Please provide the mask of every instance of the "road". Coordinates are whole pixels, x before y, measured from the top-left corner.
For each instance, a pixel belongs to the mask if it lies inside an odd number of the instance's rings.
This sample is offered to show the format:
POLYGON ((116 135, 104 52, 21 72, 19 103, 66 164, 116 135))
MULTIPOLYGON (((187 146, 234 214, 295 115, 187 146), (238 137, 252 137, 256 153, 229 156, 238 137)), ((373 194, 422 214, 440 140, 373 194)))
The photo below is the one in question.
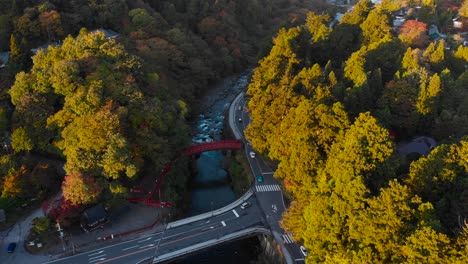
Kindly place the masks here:
POLYGON ((224 213, 205 219, 184 225, 165 230, 148 236, 116 244, 91 251, 60 259, 46 263, 62 264, 75 264, 90 263, 94 264, 115 263, 137 263, 152 257, 168 255, 196 244, 201 244, 210 240, 215 240, 227 235, 243 230, 247 228, 257 226, 264 227, 266 223, 264 217, 255 197, 253 196, 247 200, 251 205, 244 209, 239 206, 224 213))
POLYGON ((255 177, 256 191, 256 196, 261 208, 266 215, 267 222, 271 230, 280 234, 280 240, 276 237, 277 242, 284 245, 293 259, 292 260, 297 263, 305 263, 304 255, 302 253, 300 249, 301 245, 295 242, 290 234, 285 233, 279 224, 283 214, 286 209, 281 188, 277 180, 273 177, 274 171, 257 152, 254 158, 251 157, 250 152, 255 152, 255 151, 245 138, 243 132, 250 122, 250 119, 248 111, 247 102, 244 95, 237 103, 235 106, 236 111, 235 118, 238 129, 242 134, 242 139, 245 144, 245 154, 250 164, 253 173, 255 177), (258 176, 263 176, 263 182, 258 182, 258 176))

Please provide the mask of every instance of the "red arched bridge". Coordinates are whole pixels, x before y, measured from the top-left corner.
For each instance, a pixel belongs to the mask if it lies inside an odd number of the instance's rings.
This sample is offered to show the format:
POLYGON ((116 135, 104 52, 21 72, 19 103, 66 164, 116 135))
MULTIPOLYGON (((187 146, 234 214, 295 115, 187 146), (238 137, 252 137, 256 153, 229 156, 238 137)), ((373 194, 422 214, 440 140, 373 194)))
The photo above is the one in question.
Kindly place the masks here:
MULTIPOLYGON (((208 151, 218 150, 225 149, 241 149, 243 144, 241 140, 223 140, 219 141, 211 142, 197 144, 193 145, 182 150, 182 154, 187 155, 192 155, 208 151)), ((156 185, 155 186, 147 198, 127 198, 128 201, 139 202, 154 206, 162 206, 160 207, 169 206, 173 206, 167 202, 161 202, 153 201, 154 196, 164 182, 165 177, 169 172, 172 168, 172 160, 162 171, 159 177, 156 181, 156 185)), ((134 192, 143 192, 143 190, 135 188, 130 189, 134 192)))
POLYGON ((220 141, 211 142, 196 144, 184 149, 182 153, 186 155, 192 155, 208 151, 226 149, 241 149, 242 147, 242 141, 238 140, 222 140, 220 141))

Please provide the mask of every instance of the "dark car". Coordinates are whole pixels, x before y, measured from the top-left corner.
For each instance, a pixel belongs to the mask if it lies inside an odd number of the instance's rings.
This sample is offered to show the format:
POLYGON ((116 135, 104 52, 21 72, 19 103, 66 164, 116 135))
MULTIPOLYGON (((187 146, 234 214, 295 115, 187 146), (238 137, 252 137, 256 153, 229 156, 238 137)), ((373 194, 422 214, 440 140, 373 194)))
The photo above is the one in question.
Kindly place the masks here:
POLYGON ((11 244, 10 242, 7 248, 8 253, 13 253, 16 247, 16 243, 12 242, 11 244))

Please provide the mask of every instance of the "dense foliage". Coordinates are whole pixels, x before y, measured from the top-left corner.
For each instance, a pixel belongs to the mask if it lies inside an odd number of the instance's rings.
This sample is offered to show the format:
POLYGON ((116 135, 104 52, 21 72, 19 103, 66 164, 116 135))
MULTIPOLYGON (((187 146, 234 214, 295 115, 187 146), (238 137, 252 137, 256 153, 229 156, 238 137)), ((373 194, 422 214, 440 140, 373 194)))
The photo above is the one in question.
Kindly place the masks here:
POLYGON ((251 122, 245 134, 255 148, 279 162, 275 177, 280 178, 294 198, 290 207, 283 217, 282 226, 309 249, 308 263, 464 263, 468 257, 468 169, 467 165, 468 127, 468 69, 467 47, 451 43, 452 50, 445 49, 447 43, 443 40, 427 44, 421 39, 421 28, 414 28, 414 33, 406 27, 416 22, 408 22, 400 33, 391 31, 391 13, 383 6, 373 7, 370 1, 363 0, 344 16, 341 22, 332 28, 328 27, 329 20, 325 15, 308 14, 306 24, 288 29, 282 29, 274 39, 274 46, 255 71, 248 90, 251 122), (432 136, 441 143, 429 154, 413 161, 399 155, 397 151, 399 141, 410 139, 418 135, 432 136), (392 141, 389 131, 397 137, 392 141))
MULTIPOLYGON (((0 179, 2 194, 5 198, 25 199, 40 195, 43 200, 60 185, 73 205, 124 196, 143 175, 160 171, 189 141, 188 119, 198 97, 212 82, 255 63, 258 55, 267 50, 272 35, 281 26, 301 23, 305 18, 305 10, 312 4, 301 1, 269 0, 246 1, 204 0, 139 0, 135 1, 121 0, 69 1, 48 0, 34 1, 0 0, 0 52, 10 51, 9 61, 5 68, 0 68, 0 137, 3 142, 0 179), (62 184, 63 177, 50 177, 50 189, 36 184, 34 171, 38 161, 47 159, 59 170, 64 165, 67 180, 62 184), (111 29, 119 34, 118 40, 108 40, 103 34, 92 31, 99 28, 111 29), (88 192, 85 185, 91 182, 97 185, 88 192), (80 193, 91 193, 87 197, 80 193)), ((182 168, 175 168, 173 177, 167 181, 163 196, 173 203, 179 201, 185 191, 188 173, 182 168)), ((324 10, 328 6, 318 1, 314 10, 324 10)))

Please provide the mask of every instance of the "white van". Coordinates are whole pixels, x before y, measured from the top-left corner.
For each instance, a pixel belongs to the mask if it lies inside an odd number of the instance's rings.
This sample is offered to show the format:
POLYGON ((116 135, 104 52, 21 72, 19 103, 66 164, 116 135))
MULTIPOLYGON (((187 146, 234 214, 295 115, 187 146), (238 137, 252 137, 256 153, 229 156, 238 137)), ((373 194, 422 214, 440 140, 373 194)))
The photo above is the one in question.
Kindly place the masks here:
POLYGON ((248 202, 243 202, 245 203, 241 204, 240 208, 243 209, 248 208, 251 204, 248 202))

